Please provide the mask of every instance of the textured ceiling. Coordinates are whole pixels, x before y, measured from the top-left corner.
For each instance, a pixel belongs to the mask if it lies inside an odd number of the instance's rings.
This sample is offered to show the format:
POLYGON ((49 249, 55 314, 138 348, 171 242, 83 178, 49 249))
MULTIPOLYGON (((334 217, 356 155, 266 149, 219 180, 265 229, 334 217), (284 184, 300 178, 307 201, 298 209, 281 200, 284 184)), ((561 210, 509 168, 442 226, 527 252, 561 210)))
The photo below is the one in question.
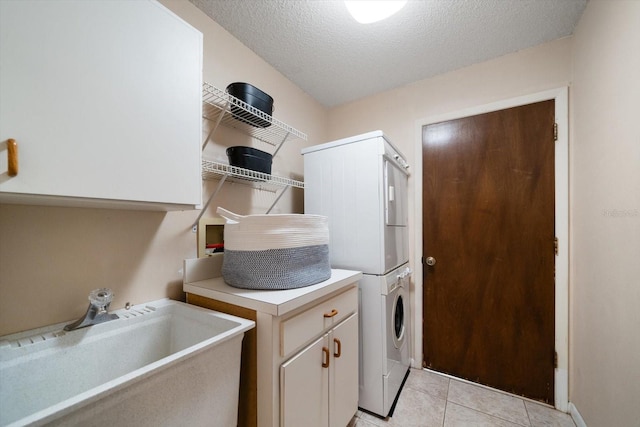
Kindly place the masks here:
POLYGON ((189 0, 257 54, 318 101, 328 107, 337 105, 549 41, 571 35, 586 5, 587 0, 412 0, 398 13, 385 21, 363 25, 352 19, 342 1, 325 0, 189 0))

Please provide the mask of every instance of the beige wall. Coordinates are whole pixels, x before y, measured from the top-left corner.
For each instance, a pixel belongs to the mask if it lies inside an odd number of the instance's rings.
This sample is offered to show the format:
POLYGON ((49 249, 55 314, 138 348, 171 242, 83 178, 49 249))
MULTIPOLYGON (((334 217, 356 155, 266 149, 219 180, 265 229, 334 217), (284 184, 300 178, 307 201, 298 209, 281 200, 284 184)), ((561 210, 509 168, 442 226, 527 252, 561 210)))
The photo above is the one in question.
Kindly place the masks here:
MULTIPOLYGON (((196 235, 190 230, 198 211, 161 213, 136 211, 0 205, 0 335, 70 320, 83 314, 88 304, 87 295, 93 288, 110 287, 116 292, 113 308, 122 308, 127 301, 135 304, 165 297, 183 299, 181 270, 183 259, 196 257, 196 235)), ((274 161, 273 173, 300 179, 303 172, 300 148, 325 141, 327 113, 325 109, 187 1, 162 0, 165 5, 204 34, 204 80, 222 89, 233 81, 245 81, 255 85, 273 96, 275 101, 275 117, 309 135, 308 142, 300 141, 286 144, 274 161)), ((263 212, 274 200, 274 193, 257 191, 238 184, 226 184, 205 216, 213 216, 218 204, 242 214, 263 212)), ((208 146, 204 154, 207 158, 227 161, 224 151, 227 146, 247 143, 246 139, 235 132, 216 132, 216 143, 208 146)), ((277 205, 273 212, 301 212, 303 208, 302 190, 289 190, 277 205)), ((216 187, 217 181, 206 181, 204 193, 209 193, 216 187)), ((274 149, 258 141, 255 147, 268 151, 274 149)))
POLYGON ((572 234, 571 291, 571 350, 570 397, 588 426, 640 426, 640 232, 640 69, 640 1, 605 1, 591 0, 575 32, 574 49, 573 89, 571 95, 572 115, 571 162, 571 226, 572 234))
POLYGON ((548 43, 408 85, 334 108, 330 110, 328 132, 331 139, 339 138, 376 129, 382 129, 406 156, 414 156, 416 120, 445 113, 452 112, 501 100, 569 85, 571 66, 571 38, 565 38, 548 43))
POLYGON ((422 357, 421 315, 422 311, 422 269, 413 261, 421 255, 421 220, 418 216, 421 197, 421 142, 418 129, 428 118, 461 111, 505 100, 568 86, 571 76, 572 38, 565 38, 452 72, 367 98, 347 105, 332 109, 329 114, 330 136, 335 138, 381 128, 408 158, 413 173, 409 178, 410 206, 409 215, 411 254, 410 261, 414 269, 412 296, 414 344, 413 353, 416 360, 413 366, 420 366, 422 357))

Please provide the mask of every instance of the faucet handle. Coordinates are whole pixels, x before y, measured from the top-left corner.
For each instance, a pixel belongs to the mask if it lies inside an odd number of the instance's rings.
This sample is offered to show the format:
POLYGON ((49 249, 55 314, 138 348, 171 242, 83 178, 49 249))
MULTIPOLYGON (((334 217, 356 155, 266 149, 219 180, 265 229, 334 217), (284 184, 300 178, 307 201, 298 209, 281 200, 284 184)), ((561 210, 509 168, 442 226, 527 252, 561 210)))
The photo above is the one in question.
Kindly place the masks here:
POLYGON ((107 288, 100 288, 94 290, 90 293, 88 298, 91 304, 98 307, 102 310, 109 306, 113 298, 113 293, 111 289, 107 288))

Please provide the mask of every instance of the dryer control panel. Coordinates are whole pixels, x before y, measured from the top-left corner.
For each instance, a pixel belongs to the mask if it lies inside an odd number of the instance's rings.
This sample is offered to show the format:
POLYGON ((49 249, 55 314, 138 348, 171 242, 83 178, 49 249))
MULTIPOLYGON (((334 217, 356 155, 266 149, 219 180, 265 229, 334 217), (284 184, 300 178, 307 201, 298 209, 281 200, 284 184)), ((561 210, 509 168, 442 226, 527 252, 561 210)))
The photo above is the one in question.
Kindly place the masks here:
POLYGON ((388 295, 392 293, 396 288, 401 287, 408 291, 409 289, 409 284, 412 271, 408 265, 409 264, 405 264, 385 275, 382 284, 381 295, 388 295))

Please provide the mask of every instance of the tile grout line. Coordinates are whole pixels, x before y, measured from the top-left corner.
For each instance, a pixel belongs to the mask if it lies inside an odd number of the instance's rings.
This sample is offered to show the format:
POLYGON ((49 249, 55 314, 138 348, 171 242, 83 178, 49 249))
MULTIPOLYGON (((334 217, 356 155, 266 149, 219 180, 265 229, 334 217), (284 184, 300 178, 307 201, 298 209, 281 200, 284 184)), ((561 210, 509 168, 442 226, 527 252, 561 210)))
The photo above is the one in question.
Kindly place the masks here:
POLYGON ((449 401, 447 400, 445 400, 445 404, 443 413, 442 426, 442 427, 446 426, 445 425, 447 414, 447 408, 449 401))
MULTIPOLYGON (((523 427, 532 427, 531 421, 524 400, 517 396, 502 391, 496 390, 490 387, 477 384, 467 380, 459 379, 458 378, 425 369, 425 371, 435 373, 436 375, 440 375, 448 379, 447 386, 447 392, 445 404, 445 420, 446 418, 446 409, 449 402, 454 404, 485 415, 491 418, 497 419, 516 425, 523 427), (482 388, 488 391, 497 391, 501 394, 509 396, 522 402, 529 424, 529 426, 523 425, 514 421, 503 418, 494 414, 490 414, 480 410, 455 402, 449 400, 449 395, 451 384, 453 380, 472 385, 478 385, 482 388)), ((443 427, 444 427, 444 418, 443 420, 443 427)))
POLYGON ((444 427, 445 426, 447 409, 449 402, 449 394, 450 390, 451 380, 452 379, 448 378, 447 385, 447 390, 445 398, 445 405, 444 410, 442 423, 442 427, 444 427))
MULTIPOLYGON (((443 399, 437 396, 444 394, 443 418, 441 418, 440 427, 447 427, 447 413, 450 408, 455 413, 455 407, 458 406, 467 410, 477 413, 477 417, 483 416, 494 420, 495 423, 504 422, 515 427, 534 427, 533 419, 537 416, 538 407, 543 408, 547 406, 536 401, 529 402, 529 400, 509 393, 503 392, 471 382, 452 377, 445 374, 441 374, 424 369, 424 373, 432 374, 441 378, 438 382, 433 383, 434 387, 439 382, 445 393, 432 394, 422 388, 424 384, 420 382, 415 384, 416 389, 407 384, 403 388, 405 394, 408 393, 429 396, 433 398, 443 399), (506 417, 511 417, 510 413, 502 412, 494 414, 486 412, 485 409, 491 411, 491 407, 480 409, 475 407, 471 407, 453 400, 451 394, 453 390, 458 384, 465 384, 512 398, 515 403, 519 402, 524 406, 526 418, 519 416, 517 420, 506 417), (455 405, 451 408, 449 403, 455 405)), ((390 427, 402 419, 387 419, 380 422, 378 420, 372 421, 368 419, 362 418, 363 412, 358 408, 356 415, 356 423, 351 427, 366 427, 390 427)), ((429 383, 434 380, 428 380, 425 376, 425 380, 429 383)), ((575 421, 571 420, 573 426, 575 427, 575 421)), ((549 410, 558 411, 551 407, 549 410)), ((420 375, 415 379, 421 379, 420 375)), ((452 420, 456 419, 454 414, 452 420)))
POLYGON ((526 413, 529 421, 529 426, 533 426, 531 419, 531 417, 529 413, 529 409, 528 409, 525 401, 523 399, 523 404, 525 408, 526 413))
POLYGON ((488 386, 483 384, 460 378, 444 373, 439 372, 425 368, 422 368, 422 370, 427 372, 447 378, 450 380, 458 381, 467 384, 475 386, 504 395, 508 396, 535 404, 540 405, 552 409, 557 410, 554 406, 543 402, 528 398, 524 396, 521 396, 488 386))
POLYGON ((488 413, 475 408, 470 407, 460 403, 454 402, 450 402, 456 405, 487 416, 496 419, 507 422, 514 425, 522 427, 532 427, 531 424, 530 420, 527 413, 527 417, 529 421, 529 426, 524 425, 512 420, 507 419, 497 415, 488 413))

